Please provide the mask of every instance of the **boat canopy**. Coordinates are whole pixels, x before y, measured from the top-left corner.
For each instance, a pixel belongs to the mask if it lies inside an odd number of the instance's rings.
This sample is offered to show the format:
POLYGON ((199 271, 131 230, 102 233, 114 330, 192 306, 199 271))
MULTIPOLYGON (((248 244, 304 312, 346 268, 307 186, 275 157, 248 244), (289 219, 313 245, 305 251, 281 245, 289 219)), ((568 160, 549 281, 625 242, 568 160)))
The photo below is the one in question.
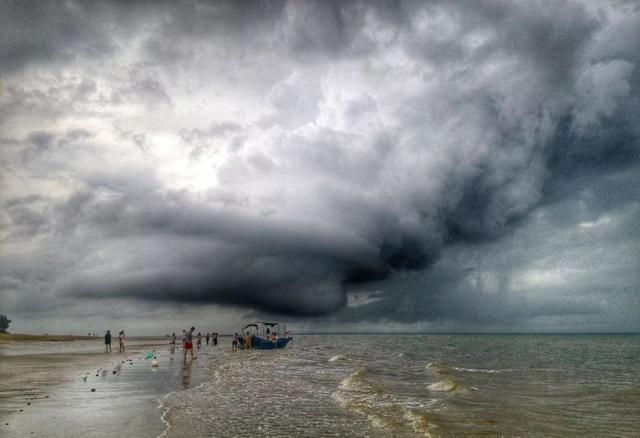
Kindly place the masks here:
POLYGON ((258 321, 257 322, 249 323, 242 327, 243 336, 251 336, 250 348, 261 349, 265 349, 284 348, 293 338, 289 336, 286 330, 286 324, 283 325, 284 329, 284 336, 280 331, 280 323, 276 322, 258 321))
POLYGON ((271 327, 278 326, 279 326, 279 323, 275 322, 257 322, 253 323, 250 323, 243 327, 243 330, 248 328, 251 327, 259 328, 261 326, 259 325, 271 327))

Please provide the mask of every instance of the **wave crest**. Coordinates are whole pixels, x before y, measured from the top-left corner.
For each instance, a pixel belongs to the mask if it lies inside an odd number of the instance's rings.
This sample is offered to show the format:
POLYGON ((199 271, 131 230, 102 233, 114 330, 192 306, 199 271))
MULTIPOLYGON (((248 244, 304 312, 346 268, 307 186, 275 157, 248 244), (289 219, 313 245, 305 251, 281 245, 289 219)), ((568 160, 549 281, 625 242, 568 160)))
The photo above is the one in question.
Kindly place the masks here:
POLYGON ((460 392, 466 390, 465 386, 458 382, 452 379, 444 379, 444 380, 436 382, 428 386, 428 389, 432 391, 445 392, 460 392))

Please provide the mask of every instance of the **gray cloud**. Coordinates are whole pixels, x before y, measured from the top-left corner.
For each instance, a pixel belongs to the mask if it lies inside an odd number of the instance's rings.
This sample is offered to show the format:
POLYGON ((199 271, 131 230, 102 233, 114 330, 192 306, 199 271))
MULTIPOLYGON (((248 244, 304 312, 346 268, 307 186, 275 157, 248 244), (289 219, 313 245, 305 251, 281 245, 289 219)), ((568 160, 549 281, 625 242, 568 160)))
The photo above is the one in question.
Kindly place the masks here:
POLYGON ((640 13, 632 3, 605 4, 537 2, 521 6, 495 0, 470 3, 448 2, 255 2, 99 4, 6 2, 3 6, 1 123, 6 133, 0 155, 7 190, 2 194, 0 276, 11 307, 27 313, 39 297, 54 297, 62 302, 98 302, 116 297, 154 303, 209 303, 291 315, 325 315, 332 323, 439 323, 457 326, 538 329, 550 321, 562 330, 562 314, 572 319, 572 328, 596 319, 602 328, 639 328, 628 309, 637 309, 638 264, 614 255, 621 241, 629 258, 638 255, 639 85, 640 13), (603 257, 597 270, 611 287, 589 272, 598 254, 603 257), (605 321, 611 311, 624 320, 618 325, 605 321))

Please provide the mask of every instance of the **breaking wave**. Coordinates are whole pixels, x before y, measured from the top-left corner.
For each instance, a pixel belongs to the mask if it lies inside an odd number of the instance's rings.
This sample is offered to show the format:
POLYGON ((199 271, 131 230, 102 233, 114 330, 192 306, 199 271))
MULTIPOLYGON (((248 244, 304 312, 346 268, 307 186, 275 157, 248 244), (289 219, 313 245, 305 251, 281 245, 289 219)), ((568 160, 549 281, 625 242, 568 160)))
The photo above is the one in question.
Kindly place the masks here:
POLYGON ((460 383, 450 378, 444 380, 433 383, 428 386, 428 389, 432 391, 443 392, 460 392, 466 390, 466 387, 460 383))
POLYGON ((486 373, 490 374, 497 373, 512 372, 516 370, 511 369, 498 370, 490 369, 475 369, 471 368, 455 367, 450 367, 456 371, 469 372, 482 373, 486 373))
POLYGON ((340 355, 336 355, 330 358, 328 361, 329 362, 343 361, 347 359, 348 358, 344 355, 338 354, 340 355))
POLYGON ((430 420, 426 413, 415 407, 420 406, 424 407, 424 403, 417 403, 385 390, 382 386, 375 381, 375 374, 363 367, 356 370, 339 383, 337 390, 331 396, 339 405, 348 410, 363 416, 376 428, 384 430, 394 434, 398 433, 403 436, 408 433, 432 438, 435 426, 430 420))

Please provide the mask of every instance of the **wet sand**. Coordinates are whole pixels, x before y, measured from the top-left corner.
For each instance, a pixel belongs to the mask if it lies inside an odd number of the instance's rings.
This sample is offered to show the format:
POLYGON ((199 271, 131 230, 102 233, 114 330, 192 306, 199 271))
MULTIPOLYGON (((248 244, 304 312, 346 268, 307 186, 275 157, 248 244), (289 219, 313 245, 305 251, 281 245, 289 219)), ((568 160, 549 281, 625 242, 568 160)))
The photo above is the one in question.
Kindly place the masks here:
MULTIPOLYGON (((201 360, 183 362, 182 351, 170 354, 166 338, 136 340, 128 343, 126 353, 105 353, 102 339, 67 342, 54 342, 4 343, 0 345, 0 435, 4 437, 42 436, 57 437, 82 436, 86 437, 127 436, 158 436, 164 429, 158 400, 173 391, 178 391, 199 384, 206 377, 206 356, 213 354, 216 348, 200 349, 201 360), (146 357, 147 352, 155 350, 159 358, 159 366, 154 368, 146 357)), ((117 342, 112 347, 117 350, 117 342)))
POLYGON ((49 334, 41 335, 22 334, 4 333, 0 333, 0 344, 5 343, 28 342, 33 342, 37 341, 46 342, 58 342, 82 340, 96 340, 99 338, 95 336, 58 335, 47 335, 49 334))

